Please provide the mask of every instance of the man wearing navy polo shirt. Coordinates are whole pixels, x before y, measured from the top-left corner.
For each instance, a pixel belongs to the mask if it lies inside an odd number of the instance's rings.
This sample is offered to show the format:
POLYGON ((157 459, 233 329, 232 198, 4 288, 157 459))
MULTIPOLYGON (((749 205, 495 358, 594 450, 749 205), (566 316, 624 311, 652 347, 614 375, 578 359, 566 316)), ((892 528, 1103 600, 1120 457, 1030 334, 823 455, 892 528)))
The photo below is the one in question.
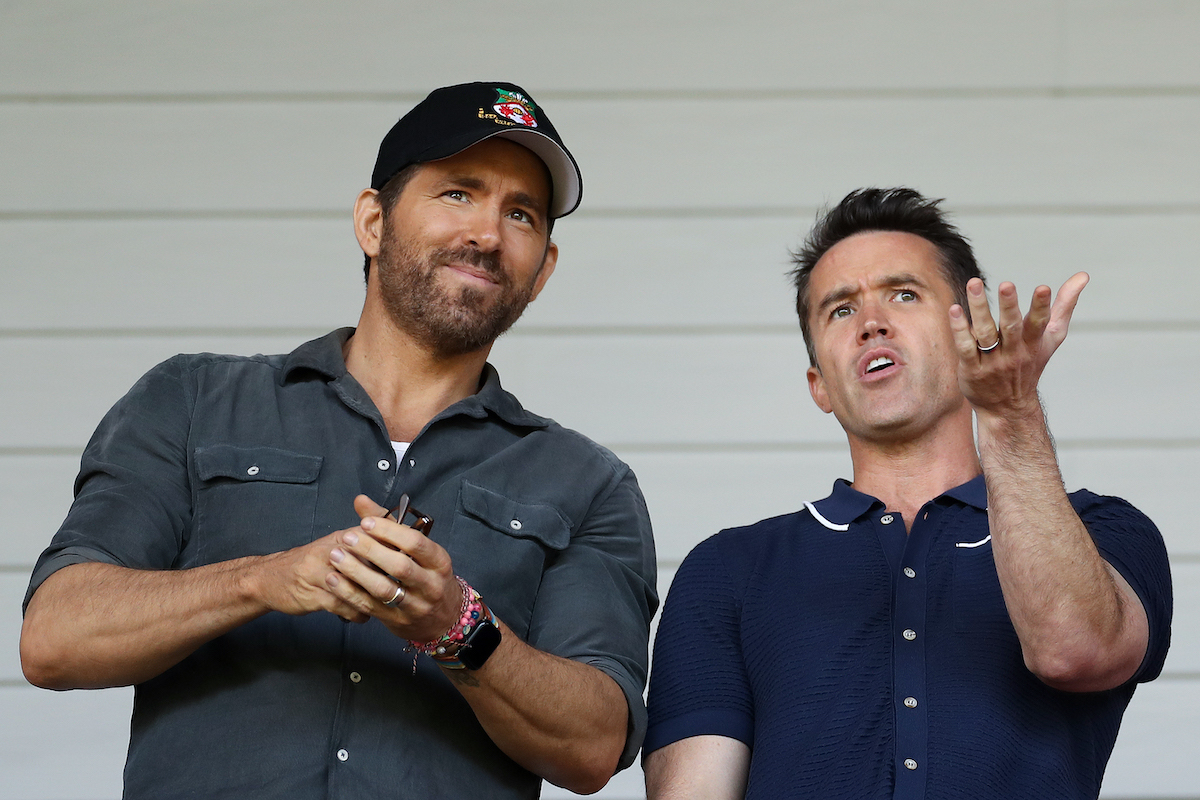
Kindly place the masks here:
POLYGON ((816 405, 837 417, 849 441, 854 479, 835 482, 832 493, 795 513, 720 533, 697 545, 676 574, 656 637, 644 763, 650 800, 673 798, 1005 798, 1095 798, 1134 685, 1158 676, 1168 648, 1172 600, 1168 562, 1161 535, 1146 517, 1118 498, 1064 490, 1038 392, 1039 377, 1066 333, 1087 274, 1070 277, 1052 301, 1049 287, 1037 287, 1023 316, 1013 284, 1001 283, 994 315, 970 247, 933 201, 909 189, 856 190, 820 219, 794 260, 797 307, 810 359, 808 386, 816 405))

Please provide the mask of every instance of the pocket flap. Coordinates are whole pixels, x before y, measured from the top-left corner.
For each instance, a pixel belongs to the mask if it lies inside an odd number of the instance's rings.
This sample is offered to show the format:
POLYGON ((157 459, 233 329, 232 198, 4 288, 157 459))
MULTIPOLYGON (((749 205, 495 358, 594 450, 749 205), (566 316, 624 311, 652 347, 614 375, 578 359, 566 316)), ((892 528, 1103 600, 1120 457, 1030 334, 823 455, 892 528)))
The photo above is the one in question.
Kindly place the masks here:
POLYGON ((241 447, 224 444, 196 448, 195 455, 198 477, 205 481, 220 477, 241 481, 266 481, 282 483, 311 483, 317 479, 323 459, 322 457, 267 447, 241 447))
POLYGON ((566 549, 570 540, 570 525, 556 508, 548 505, 519 502, 480 486, 464 481, 460 491, 460 500, 463 511, 494 529, 514 537, 534 539, 555 550, 566 549))

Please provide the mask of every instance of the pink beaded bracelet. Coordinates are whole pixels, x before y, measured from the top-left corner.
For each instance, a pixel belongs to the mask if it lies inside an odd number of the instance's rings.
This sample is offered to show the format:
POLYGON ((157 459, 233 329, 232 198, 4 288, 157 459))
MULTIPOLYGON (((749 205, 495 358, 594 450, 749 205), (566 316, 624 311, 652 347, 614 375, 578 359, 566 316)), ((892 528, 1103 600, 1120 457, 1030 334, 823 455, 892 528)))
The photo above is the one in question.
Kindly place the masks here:
POLYGON ((480 594, 459 576, 455 576, 462 590, 462 601, 458 618, 446 633, 437 639, 429 642, 408 641, 408 645, 414 652, 414 673, 416 665, 416 654, 424 653, 445 666, 462 665, 457 656, 458 650, 464 639, 479 621, 493 619, 491 612, 483 602, 480 594))

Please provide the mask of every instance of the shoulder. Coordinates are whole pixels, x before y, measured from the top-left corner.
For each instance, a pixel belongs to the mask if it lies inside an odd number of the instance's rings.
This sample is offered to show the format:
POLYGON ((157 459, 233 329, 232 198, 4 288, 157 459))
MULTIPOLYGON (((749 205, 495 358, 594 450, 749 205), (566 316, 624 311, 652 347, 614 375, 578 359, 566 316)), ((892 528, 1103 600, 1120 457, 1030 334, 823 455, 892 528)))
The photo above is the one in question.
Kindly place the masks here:
POLYGON ((209 375, 226 375, 231 381, 257 371, 274 376, 282 369, 286 355, 256 355, 252 356, 203 352, 178 354, 161 362, 146 372, 139 381, 139 384, 166 381, 188 383, 209 375))
POLYGON ((698 587, 698 591, 705 591, 714 580, 744 586, 764 563, 770 561, 787 543, 805 535, 812 527, 819 527, 806 509, 766 519, 749 525, 725 529, 705 539, 695 546, 684 559, 671 586, 671 592, 689 593, 692 586, 698 587))

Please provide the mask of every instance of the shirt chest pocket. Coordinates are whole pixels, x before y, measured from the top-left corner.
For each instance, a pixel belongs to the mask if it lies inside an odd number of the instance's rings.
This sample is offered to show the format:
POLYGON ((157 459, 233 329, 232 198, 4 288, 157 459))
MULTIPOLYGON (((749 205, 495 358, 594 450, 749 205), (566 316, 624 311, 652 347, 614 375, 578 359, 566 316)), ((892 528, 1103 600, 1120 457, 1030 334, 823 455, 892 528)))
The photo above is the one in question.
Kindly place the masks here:
POLYGON ((312 541, 322 457, 267 447, 242 447, 224 444, 196 448, 195 460, 198 483, 192 537, 185 554, 186 566, 213 563, 251 555, 260 555, 289 549, 312 541))
POLYGON ((465 480, 461 486, 452 532, 445 544, 453 560, 455 571, 476 588, 499 616, 523 639, 527 634, 543 573, 570 544, 571 526, 559 509, 550 505, 526 502, 510 498, 465 480))

